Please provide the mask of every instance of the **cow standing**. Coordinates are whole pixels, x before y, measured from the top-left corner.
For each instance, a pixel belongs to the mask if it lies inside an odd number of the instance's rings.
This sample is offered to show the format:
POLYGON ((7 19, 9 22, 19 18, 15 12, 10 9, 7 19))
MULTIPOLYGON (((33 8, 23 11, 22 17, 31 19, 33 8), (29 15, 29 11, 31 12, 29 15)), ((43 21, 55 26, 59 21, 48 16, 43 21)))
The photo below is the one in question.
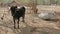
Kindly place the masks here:
POLYGON ((22 22, 25 22, 24 17, 25 19, 25 10, 26 10, 24 6, 22 6, 22 7, 18 9, 17 6, 11 6, 10 11, 11 9, 11 13, 13 17, 14 24, 14 28, 16 28, 15 25, 16 24, 15 20, 19 20, 17 21, 18 25, 18 29, 19 27, 19 23, 20 19, 18 18, 22 17, 22 22))

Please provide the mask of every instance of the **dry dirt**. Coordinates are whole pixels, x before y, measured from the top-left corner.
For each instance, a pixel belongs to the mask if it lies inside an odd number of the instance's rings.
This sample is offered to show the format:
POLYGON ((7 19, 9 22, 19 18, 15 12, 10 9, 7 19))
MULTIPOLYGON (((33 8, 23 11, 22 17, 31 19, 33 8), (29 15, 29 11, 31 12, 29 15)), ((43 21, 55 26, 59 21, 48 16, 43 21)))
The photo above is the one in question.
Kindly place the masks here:
MULTIPOLYGON (((20 29, 14 29, 13 27, 14 25, 13 20, 11 14, 7 14, 5 15, 3 20, 0 19, 0 34, 60 34, 60 19, 58 20, 47 21, 45 20, 40 19, 39 17, 33 14, 26 14, 25 17, 26 15, 25 19, 25 23, 24 23, 20 21, 20 25, 19 23, 20 27, 20 29)), ((1 17, 1 16, 0 15, 0 17, 1 17)))

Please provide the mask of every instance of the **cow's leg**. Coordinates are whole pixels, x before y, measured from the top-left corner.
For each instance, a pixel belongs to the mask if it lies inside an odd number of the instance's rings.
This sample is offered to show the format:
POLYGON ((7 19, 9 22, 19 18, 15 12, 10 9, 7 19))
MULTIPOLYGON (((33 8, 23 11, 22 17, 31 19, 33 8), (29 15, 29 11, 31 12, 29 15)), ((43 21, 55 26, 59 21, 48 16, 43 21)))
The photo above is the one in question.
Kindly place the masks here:
POLYGON ((23 24, 25 22, 24 17, 25 19, 25 14, 24 16, 23 14, 22 19, 23 24))
POLYGON ((20 19, 18 17, 18 23, 17 21, 18 25, 18 29, 19 27, 19 23, 20 19))
POLYGON ((14 24, 14 28, 16 28, 15 23, 16 25, 15 19, 13 17, 14 24))

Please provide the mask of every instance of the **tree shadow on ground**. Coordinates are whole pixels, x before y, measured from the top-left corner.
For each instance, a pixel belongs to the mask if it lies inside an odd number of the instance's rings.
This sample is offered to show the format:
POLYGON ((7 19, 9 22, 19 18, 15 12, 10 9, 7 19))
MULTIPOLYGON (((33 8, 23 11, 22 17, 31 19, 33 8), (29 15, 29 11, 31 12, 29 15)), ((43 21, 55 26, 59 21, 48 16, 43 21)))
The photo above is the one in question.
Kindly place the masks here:
POLYGON ((41 19, 47 21, 58 22, 60 19, 41 19))

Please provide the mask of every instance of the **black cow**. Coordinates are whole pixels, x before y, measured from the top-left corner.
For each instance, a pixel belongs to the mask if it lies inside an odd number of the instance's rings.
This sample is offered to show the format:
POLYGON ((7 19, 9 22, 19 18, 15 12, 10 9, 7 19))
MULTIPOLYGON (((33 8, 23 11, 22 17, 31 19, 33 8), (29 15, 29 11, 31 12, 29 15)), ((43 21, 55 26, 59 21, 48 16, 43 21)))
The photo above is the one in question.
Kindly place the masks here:
POLYGON ((10 11, 11 9, 11 13, 13 17, 14 24, 14 28, 16 28, 15 26, 16 22, 15 21, 17 18, 18 22, 17 20, 18 26, 19 29, 19 20, 20 22, 19 18, 22 17, 22 22, 25 22, 24 17, 25 19, 25 7, 24 6, 18 9, 17 6, 11 6, 10 11))

